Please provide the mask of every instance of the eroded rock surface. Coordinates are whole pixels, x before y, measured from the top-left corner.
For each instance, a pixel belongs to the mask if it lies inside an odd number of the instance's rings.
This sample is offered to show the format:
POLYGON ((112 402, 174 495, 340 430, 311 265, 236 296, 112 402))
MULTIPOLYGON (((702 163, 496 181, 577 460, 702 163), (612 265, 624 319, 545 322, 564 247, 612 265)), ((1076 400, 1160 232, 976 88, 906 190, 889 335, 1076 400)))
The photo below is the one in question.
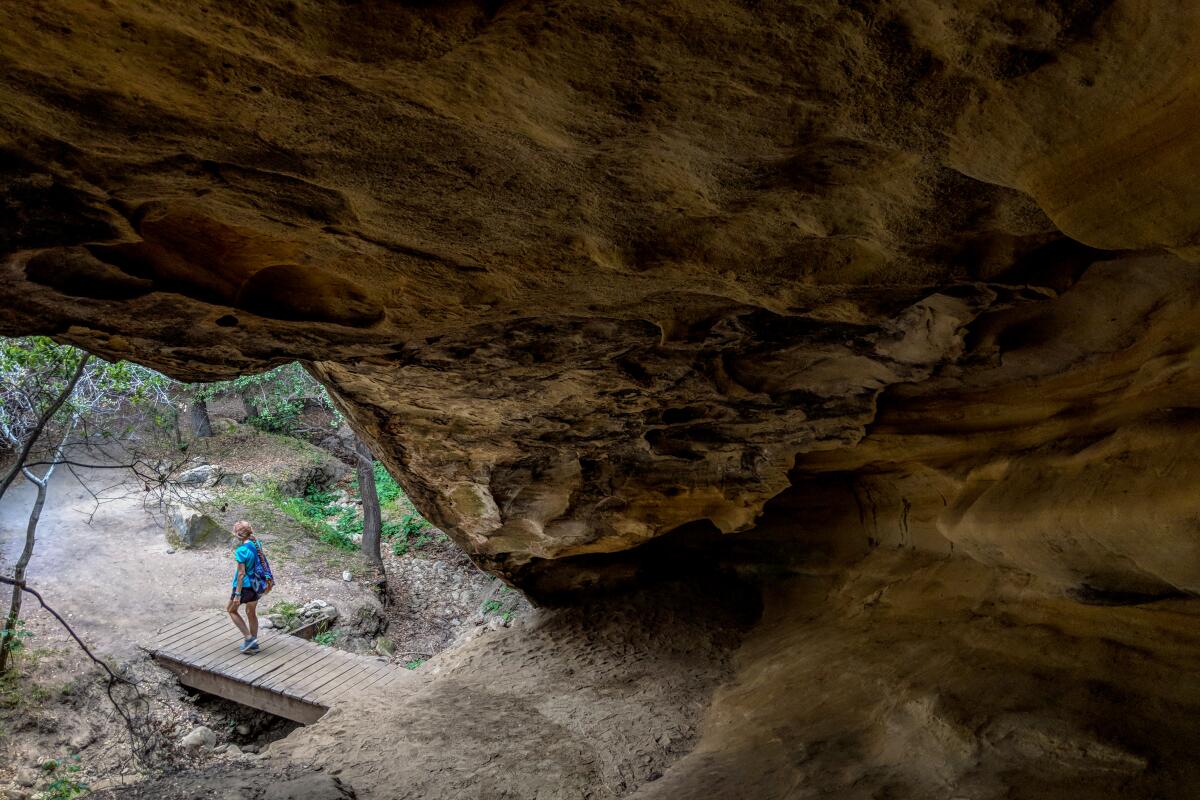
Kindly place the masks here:
POLYGON ((785 523, 762 512, 772 497, 790 509, 800 545, 821 538, 806 507, 838 511, 839 552, 887 543, 966 552, 986 562, 1027 569, 1087 594, 1193 592, 1200 584, 1188 501, 1195 374, 1197 259, 1197 10, 1187 3, 1127 1, 1025 4, 966 2, 456 3, 115 3, 63 0, 1 9, 0 282, 3 333, 48 333, 111 357, 135 358, 186 379, 227 377, 297 357, 309 363, 429 516, 484 566, 545 597, 622 572, 595 570, 596 559, 691 527, 730 533, 785 523))

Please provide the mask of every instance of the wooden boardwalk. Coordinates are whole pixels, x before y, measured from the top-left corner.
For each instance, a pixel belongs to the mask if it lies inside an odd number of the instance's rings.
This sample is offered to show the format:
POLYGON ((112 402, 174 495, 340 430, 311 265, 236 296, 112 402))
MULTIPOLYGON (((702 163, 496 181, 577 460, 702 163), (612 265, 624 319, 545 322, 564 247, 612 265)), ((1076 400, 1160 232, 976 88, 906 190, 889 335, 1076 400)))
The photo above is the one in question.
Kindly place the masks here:
POLYGON ((226 614, 210 612, 196 614, 166 626, 159 630, 151 652, 157 662, 176 673, 184 685, 305 724, 314 722, 339 700, 355 692, 373 687, 376 691, 399 677, 398 670, 376 659, 349 653, 311 642, 274 630, 260 631, 260 651, 254 655, 239 652, 242 637, 226 614))

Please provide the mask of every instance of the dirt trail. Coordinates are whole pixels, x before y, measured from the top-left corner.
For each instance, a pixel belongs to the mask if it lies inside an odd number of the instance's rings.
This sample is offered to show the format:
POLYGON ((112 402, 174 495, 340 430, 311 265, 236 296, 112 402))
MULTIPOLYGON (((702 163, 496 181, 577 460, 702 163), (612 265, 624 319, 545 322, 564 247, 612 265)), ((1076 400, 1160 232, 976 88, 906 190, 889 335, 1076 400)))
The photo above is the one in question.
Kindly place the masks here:
MULTIPOLYGON (((140 655, 138 644, 148 645, 158 627, 180 616, 206 609, 220 609, 227 599, 232 570, 230 553, 225 549, 169 551, 161 520, 144 509, 137 493, 102 504, 89 525, 87 518, 94 504, 85 487, 68 470, 56 471, 39 528, 36 549, 28 570, 28 580, 99 651, 123 661, 140 655)), ((280 585, 270 602, 321 597, 345 608, 352 608, 370 593, 358 584, 345 584, 338 575, 302 574, 281 569, 280 585)), ((35 493, 34 487, 23 480, 0 501, 0 568, 9 572, 23 545, 26 521, 35 493)), ((60 639, 47 615, 30 608, 27 623, 37 643, 60 639)), ((84 477, 93 488, 113 483, 117 477, 97 469, 84 477)), ((272 534, 268 531, 262 534, 269 549, 272 534)))

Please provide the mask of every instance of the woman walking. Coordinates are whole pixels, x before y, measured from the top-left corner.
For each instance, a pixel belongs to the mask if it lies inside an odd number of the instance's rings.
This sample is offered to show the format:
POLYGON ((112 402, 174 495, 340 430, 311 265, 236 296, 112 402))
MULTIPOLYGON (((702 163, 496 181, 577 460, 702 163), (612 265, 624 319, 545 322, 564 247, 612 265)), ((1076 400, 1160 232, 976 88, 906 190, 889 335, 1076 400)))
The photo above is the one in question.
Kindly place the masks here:
POLYGON ((258 600, 273 588, 273 582, 261 543, 254 537, 252 526, 246 520, 240 520, 232 527, 238 543, 234 551, 237 569, 233 579, 231 595, 227 610, 232 620, 244 637, 240 651, 246 653, 256 653, 259 649, 257 640, 258 622, 256 607, 258 600), (245 607, 246 620, 239 615, 239 606, 245 607))

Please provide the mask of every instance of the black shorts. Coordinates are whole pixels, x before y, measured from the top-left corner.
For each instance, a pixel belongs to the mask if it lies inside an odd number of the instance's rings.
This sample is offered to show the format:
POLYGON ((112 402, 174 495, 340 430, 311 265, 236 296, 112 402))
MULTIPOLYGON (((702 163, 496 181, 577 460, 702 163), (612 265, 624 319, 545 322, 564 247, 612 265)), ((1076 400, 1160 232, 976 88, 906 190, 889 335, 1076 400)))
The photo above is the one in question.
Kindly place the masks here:
POLYGON ((242 587, 240 595, 240 603, 243 604, 253 603, 258 601, 260 597, 259 593, 252 588, 248 587, 242 587))

